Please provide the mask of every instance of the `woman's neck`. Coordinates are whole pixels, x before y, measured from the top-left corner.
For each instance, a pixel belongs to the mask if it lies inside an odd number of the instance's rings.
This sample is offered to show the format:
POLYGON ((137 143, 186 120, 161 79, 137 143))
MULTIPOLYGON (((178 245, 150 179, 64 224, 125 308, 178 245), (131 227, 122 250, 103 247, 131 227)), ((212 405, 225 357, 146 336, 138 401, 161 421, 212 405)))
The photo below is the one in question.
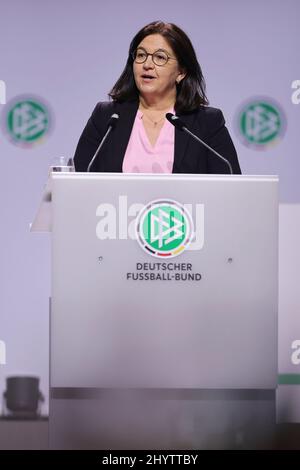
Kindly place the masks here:
POLYGON ((168 98, 161 98, 147 97, 140 95, 140 106, 144 109, 146 109, 156 111, 163 111, 168 110, 175 107, 175 100, 176 98, 172 97, 168 98))

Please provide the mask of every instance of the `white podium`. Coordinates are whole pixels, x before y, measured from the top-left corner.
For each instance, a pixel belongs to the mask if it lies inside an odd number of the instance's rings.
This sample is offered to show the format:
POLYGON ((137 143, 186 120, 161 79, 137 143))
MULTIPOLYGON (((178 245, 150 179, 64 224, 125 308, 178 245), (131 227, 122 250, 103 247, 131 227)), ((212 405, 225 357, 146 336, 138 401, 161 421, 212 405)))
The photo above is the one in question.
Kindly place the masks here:
POLYGON ((50 177, 32 231, 52 231, 52 283, 50 329, 50 448, 229 448, 254 446, 253 429, 259 429, 263 440, 275 419, 275 391, 277 383, 278 181, 274 176, 174 175, 141 175, 88 173, 53 173, 50 177))

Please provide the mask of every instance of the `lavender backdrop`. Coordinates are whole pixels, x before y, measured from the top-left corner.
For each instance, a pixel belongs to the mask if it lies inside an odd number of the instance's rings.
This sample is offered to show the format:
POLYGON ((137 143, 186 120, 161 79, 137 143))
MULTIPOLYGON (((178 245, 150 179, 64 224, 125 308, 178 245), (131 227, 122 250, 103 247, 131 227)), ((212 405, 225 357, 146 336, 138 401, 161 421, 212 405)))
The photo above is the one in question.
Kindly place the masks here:
MULTIPOLYGON (((41 388, 47 395, 48 383, 48 301, 50 285, 50 248, 49 237, 29 233, 29 224, 33 219, 52 158, 62 155, 72 156, 79 136, 96 102, 104 99, 123 68, 130 40, 139 28, 152 20, 159 19, 176 23, 188 33, 196 49, 207 83, 207 90, 211 105, 222 108, 238 151, 243 172, 254 174, 280 174, 281 222, 280 235, 280 316, 279 363, 282 376, 278 396, 278 403, 288 404, 288 412, 284 414, 279 406, 279 416, 281 420, 300 421, 300 387, 289 383, 299 381, 299 364, 292 362, 292 342, 300 338, 300 296, 297 281, 299 277, 300 187, 298 181, 300 166, 298 138, 300 118, 300 105, 292 104, 292 81, 300 79, 298 55, 300 4, 298 0, 253 0, 249 2, 237 0, 160 1, 152 0, 151 4, 136 1, 68 0, 0 0, 0 79, 6 82, 7 102, 21 95, 37 95, 48 103, 53 115, 52 129, 41 144, 30 148, 21 148, 11 143, 1 127, 0 134, 0 154, 2 171, 0 204, 1 222, 0 240, 1 252, 0 339, 6 343, 7 365, 0 365, 0 394, 4 389, 6 376, 14 374, 33 374, 42 377, 41 388), (263 151, 253 150, 242 144, 236 134, 234 122, 238 110, 242 103, 257 96, 269 97, 278 103, 286 116, 287 124, 285 135, 278 144, 263 151)), ((5 122, 8 106, 0 104, 0 121, 5 122)))

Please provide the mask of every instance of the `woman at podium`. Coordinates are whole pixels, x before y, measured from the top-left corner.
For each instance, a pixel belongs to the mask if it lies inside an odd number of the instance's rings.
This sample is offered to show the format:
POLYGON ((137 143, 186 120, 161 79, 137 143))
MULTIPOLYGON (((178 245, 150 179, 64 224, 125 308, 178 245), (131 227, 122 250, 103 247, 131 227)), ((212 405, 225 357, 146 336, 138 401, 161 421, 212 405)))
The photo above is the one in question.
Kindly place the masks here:
POLYGON ((109 94, 111 101, 98 103, 86 125, 78 143, 74 159, 76 171, 140 173, 183 173, 206 174, 241 173, 236 151, 226 126, 221 110, 208 106, 208 100, 205 93, 205 81, 192 44, 187 35, 177 26, 173 24, 156 21, 145 26, 137 33, 130 44, 128 57, 124 70, 109 94), (186 129, 193 133, 196 138, 187 133, 186 129), (199 137, 202 143, 195 139, 199 137))

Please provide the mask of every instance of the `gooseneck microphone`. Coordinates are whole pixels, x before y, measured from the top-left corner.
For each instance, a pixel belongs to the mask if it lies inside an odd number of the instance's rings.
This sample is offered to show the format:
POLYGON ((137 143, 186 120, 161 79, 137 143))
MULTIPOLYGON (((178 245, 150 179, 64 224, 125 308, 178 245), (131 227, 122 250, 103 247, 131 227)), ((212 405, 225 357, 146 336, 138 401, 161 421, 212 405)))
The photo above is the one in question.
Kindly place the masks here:
POLYGON ((87 168, 87 172, 90 172, 90 170, 98 154, 105 142, 112 129, 114 128, 119 118, 119 116, 117 113, 113 113, 115 114, 112 114, 108 122, 108 126, 107 130, 98 147, 89 164, 87 168))
POLYGON ((232 166, 231 166, 230 162, 211 147, 188 129, 183 121, 175 115, 171 113, 167 113, 166 116, 167 120, 177 128, 187 133, 197 141, 203 145, 212 152, 219 158, 226 163, 229 168, 230 172, 230 174, 233 174, 232 166))

